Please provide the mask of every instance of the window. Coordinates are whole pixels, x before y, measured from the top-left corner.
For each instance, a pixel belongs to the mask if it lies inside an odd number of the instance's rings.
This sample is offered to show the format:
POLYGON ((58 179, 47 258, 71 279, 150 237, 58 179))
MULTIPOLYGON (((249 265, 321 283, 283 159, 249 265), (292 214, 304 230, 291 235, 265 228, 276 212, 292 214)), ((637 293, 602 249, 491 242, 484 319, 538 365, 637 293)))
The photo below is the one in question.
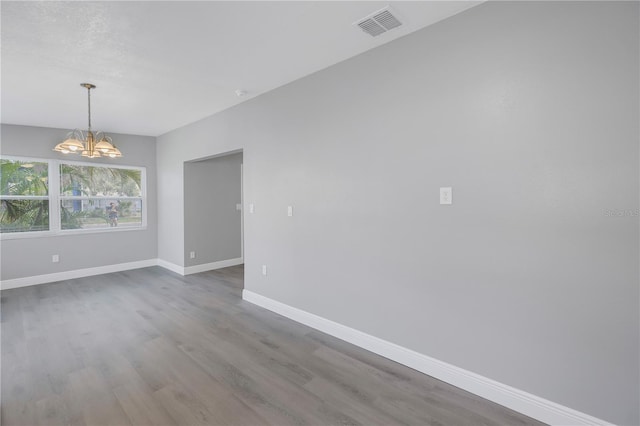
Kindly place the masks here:
POLYGON ((0 232, 4 238, 85 232, 104 232, 139 229, 146 226, 145 169, 138 167, 129 167, 50 160, 3 157, 1 161, 2 170, 0 220, 0 232))
POLYGON ((0 232, 22 232, 45 231, 49 230, 49 186, 48 182, 49 166, 47 162, 24 161, 8 159, 0 159, 0 182, 1 189, 0 198, 0 232))
POLYGON ((142 170, 135 169, 79 165, 63 162, 60 166, 60 199, 61 229, 93 229, 117 227, 142 227, 142 170))

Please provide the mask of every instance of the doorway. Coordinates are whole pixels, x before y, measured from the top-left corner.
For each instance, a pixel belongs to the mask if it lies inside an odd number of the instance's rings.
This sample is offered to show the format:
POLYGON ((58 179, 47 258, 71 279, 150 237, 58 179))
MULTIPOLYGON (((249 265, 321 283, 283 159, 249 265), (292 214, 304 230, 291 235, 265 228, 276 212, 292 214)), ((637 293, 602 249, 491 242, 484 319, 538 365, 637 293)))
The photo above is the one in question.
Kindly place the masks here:
POLYGON ((243 268, 239 267, 244 261, 243 190, 243 151, 236 151, 216 156, 190 161, 184 163, 184 250, 185 273, 193 273, 238 266, 235 270, 229 270, 236 276, 243 268))

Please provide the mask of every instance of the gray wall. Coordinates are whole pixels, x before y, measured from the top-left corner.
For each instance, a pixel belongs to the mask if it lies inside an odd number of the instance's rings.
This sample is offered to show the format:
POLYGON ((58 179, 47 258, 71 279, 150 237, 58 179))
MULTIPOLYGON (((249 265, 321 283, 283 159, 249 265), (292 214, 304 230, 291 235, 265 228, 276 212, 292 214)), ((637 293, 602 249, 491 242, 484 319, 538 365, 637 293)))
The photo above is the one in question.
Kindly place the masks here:
POLYGON ((158 138, 159 199, 164 211, 160 216, 159 257, 176 263, 184 261, 182 201, 182 162, 243 148, 245 204, 255 203, 255 213, 245 215, 245 288, 254 292, 351 327, 581 411, 620 424, 638 424, 639 376, 639 113, 638 2, 489 2, 442 22, 158 138), (438 205, 440 186, 453 186, 453 206, 438 205), (294 218, 286 217, 286 205, 294 205, 294 218), (260 275, 261 264, 269 265, 269 276, 260 275))
MULTIPOLYGON (((118 159, 97 159, 88 161, 95 162, 146 167, 147 179, 147 228, 144 230, 108 233, 102 233, 2 240, 1 245, 1 279, 3 280, 144 260, 157 258, 156 157, 155 138, 151 137, 116 134, 110 134, 123 153, 123 157, 118 159), (52 254, 59 254, 60 263, 51 263, 52 254)), ((51 151, 55 144, 63 140, 68 130, 2 124, 0 154, 77 161, 86 160, 78 156, 67 156, 51 151)))
POLYGON ((241 175, 242 153, 236 153, 206 160, 191 162, 184 164, 184 213, 185 267, 238 258, 242 257, 241 248, 241 212, 236 209, 236 205, 241 203, 241 175), (196 259, 190 259, 189 251, 196 251, 196 259))

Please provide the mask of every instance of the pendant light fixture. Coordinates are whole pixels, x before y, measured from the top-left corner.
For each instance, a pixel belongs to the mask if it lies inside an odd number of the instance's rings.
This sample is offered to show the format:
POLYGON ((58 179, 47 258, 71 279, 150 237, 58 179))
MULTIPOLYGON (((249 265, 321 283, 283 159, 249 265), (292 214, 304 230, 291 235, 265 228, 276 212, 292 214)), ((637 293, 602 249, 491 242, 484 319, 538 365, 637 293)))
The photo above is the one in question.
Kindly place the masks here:
POLYGON ((62 142, 55 146, 54 151, 66 154, 81 154, 83 157, 92 158, 106 157, 113 158, 123 157, 118 148, 114 145, 112 139, 100 131, 94 134, 91 128, 91 108, 90 93, 91 89, 96 89, 95 85, 88 83, 82 83, 81 86, 87 89, 88 97, 88 128, 85 133, 81 129, 76 129, 68 133, 66 139, 62 142))

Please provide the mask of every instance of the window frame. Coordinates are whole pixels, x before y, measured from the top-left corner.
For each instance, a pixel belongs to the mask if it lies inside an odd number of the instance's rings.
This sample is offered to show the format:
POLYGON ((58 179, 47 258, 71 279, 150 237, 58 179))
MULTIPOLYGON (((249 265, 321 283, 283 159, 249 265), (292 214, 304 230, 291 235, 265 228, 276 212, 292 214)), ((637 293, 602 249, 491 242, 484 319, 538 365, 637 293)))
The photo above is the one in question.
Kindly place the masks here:
POLYGON ((49 205, 49 231, 29 231, 0 233, 0 240, 49 237, 57 236, 139 231, 147 229, 147 188, 146 167, 104 163, 94 163, 61 159, 40 158, 8 155, 2 155, 0 158, 12 161, 20 161, 48 163, 48 196, 10 196, 0 195, 4 199, 48 199, 49 205), (106 197, 66 196, 62 194, 60 186, 61 176, 60 168, 62 164, 81 166, 124 169, 141 171, 141 197, 106 197), (82 200, 91 198, 132 199, 141 200, 142 210, 140 226, 94 228, 76 229, 62 229, 61 216, 61 201, 69 199, 74 200, 78 199, 82 200))
POLYGON ((25 231, 6 233, 0 233, 0 239, 9 239, 36 237, 42 237, 50 235, 54 226, 52 220, 56 216, 52 211, 52 192, 51 181, 52 165, 50 160, 41 158, 17 156, 6 156, 2 155, 0 158, 12 161, 28 162, 47 163, 48 195, 44 196, 35 196, 31 195, 25 196, 13 196, 0 194, 0 199, 33 200, 48 200, 49 222, 49 230, 43 231, 25 231), (8 235, 14 236, 11 238, 4 237, 8 235))

